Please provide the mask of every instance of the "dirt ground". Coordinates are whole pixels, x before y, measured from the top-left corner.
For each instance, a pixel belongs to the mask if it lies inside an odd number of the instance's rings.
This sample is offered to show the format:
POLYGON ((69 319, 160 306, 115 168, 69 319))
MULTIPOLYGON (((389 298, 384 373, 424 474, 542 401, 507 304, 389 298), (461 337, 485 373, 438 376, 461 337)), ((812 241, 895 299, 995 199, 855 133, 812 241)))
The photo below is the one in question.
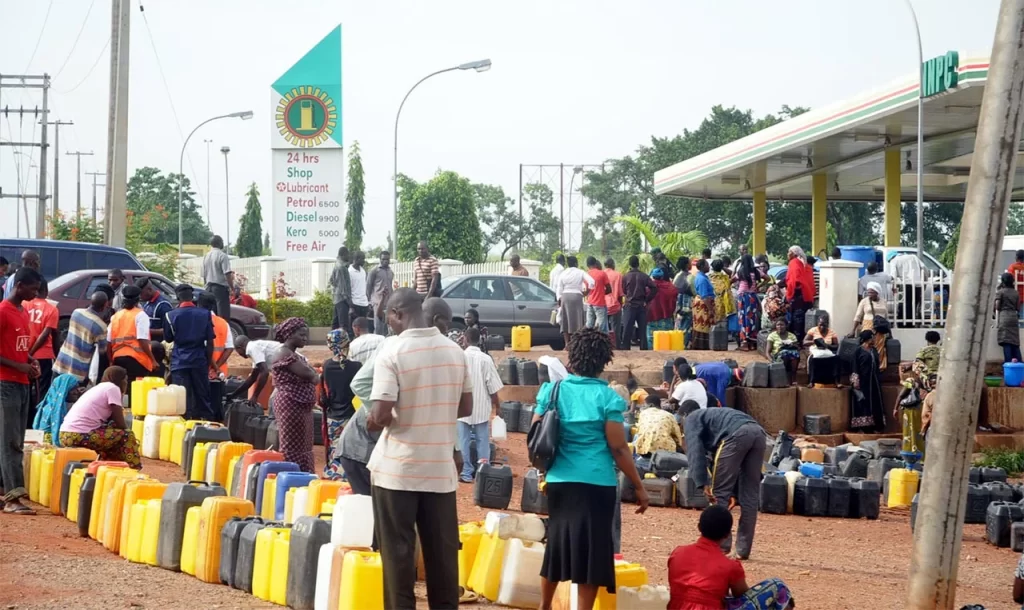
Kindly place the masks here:
MULTIPOLYGON (((78 538, 76 527, 66 519, 41 510, 39 517, 0 516, 0 609, 235 608, 270 608, 274 606, 224 586, 205 584, 189 576, 127 562, 92 540, 78 538)), ((884 510, 878 521, 759 515, 753 556, 745 563, 748 583, 774 576, 782 577, 792 589, 801 609, 902 609, 911 543, 908 512, 884 510)), ((652 508, 644 515, 634 514, 632 505, 623 505, 623 553, 628 560, 646 565, 652 583, 666 584, 666 558, 675 546, 692 542, 696 535, 697 511, 674 508, 652 508)), ((1011 590, 1018 554, 984 544, 984 525, 966 525, 959 571, 957 605, 982 604, 986 609, 1013 608, 1011 590)), ((526 468, 525 435, 513 433, 507 441, 499 443, 499 459, 508 461, 517 475, 510 510, 517 510, 526 468)), ((487 511, 472 505, 472 487, 463 484, 458 491, 460 521, 482 519, 487 511)), ((145 459, 144 472, 165 482, 185 480, 178 466, 145 459)), ((421 607, 426 608, 424 587, 416 586, 421 607)), ((317 463, 323 464, 323 449, 316 447, 317 463)), ((478 608, 497 607, 477 603, 478 608)))

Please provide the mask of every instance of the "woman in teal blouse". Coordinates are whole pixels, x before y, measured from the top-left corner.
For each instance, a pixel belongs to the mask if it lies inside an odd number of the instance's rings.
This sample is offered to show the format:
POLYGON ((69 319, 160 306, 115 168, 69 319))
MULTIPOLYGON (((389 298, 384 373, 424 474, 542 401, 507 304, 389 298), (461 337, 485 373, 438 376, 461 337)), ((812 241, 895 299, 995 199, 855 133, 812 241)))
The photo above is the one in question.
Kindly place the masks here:
MULTIPOLYGON (((612 594, 615 590, 614 555, 612 532, 617 486, 616 465, 631 481, 637 492, 638 513, 644 513, 649 503, 626 441, 622 415, 627 405, 599 376, 613 357, 612 344, 607 335, 595 329, 584 328, 574 334, 568 345, 570 375, 559 383, 558 410, 560 421, 559 445, 551 468, 546 474, 549 515, 548 541, 541 570, 542 582, 542 609, 550 609, 558 582, 569 581, 578 585, 578 608, 591 609, 600 586, 607 587, 612 594)), ((547 383, 539 390, 534 422, 550 408, 553 384, 547 383)))

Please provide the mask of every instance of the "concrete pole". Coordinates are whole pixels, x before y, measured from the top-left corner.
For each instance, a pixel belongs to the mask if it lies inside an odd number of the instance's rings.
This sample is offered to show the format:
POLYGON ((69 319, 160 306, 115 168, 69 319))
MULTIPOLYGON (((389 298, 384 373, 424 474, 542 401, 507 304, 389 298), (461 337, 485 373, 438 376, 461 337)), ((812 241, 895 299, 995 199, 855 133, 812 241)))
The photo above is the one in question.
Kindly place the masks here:
MULTIPOLYGON (((41 148, 40 152, 36 215, 35 238, 40 239, 45 238, 47 225, 46 218, 47 167, 48 141, 48 95, 50 84, 50 76, 44 73, 43 77, 42 98, 41 133, 41 148)), ((28 225, 28 219, 26 210, 26 222, 28 225)))
POLYGON ((77 190, 76 203, 76 218, 81 217, 82 213, 81 172, 81 156, 92 156, 94 152, 84 152, 80 151, 70 152, 65 153, 70 156, 76 156, 77 160, 76 165, 76 186, 77 190))
POLYGON ((956 259, 973 262, 957 268, 957 281, 952 285, 951 304, 939 373, 940 384, 928 441, 928 462, 920 498, 911 564, 906 608, 919 610, 954 607, 966 498, 966 490, 981 388, 992 298, 997 278, 998 257, 1006 226, 1024 112, 1024 0, 1001 0, 987 82, 982 103, 956 259))
POLYGON ((108 156, 106 200, 104 225, 107 244, 124 247, 126 240, 126 212, 128 123, 130 23, 131 3, 127 0, 112 0, 111 72, 109 98, 110 112, 108 119, 108 156))
POLYGON ((105 186, 105 184, 97 184, 97 176, 105 176, 105 173, 101 172, 87 172, 87 175, 92 176, 92 219, 94 223, 98 223, 97 212, 98 214, 97 203, 97 195, 96 190, 97 186, 105 186))

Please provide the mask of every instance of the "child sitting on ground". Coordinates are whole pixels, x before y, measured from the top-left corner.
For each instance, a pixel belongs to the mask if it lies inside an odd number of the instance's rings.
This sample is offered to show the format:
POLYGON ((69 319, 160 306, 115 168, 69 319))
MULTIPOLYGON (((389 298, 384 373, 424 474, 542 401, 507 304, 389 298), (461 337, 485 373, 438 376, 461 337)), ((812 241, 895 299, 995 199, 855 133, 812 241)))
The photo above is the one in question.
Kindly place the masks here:
POLYGON ((751 587, 747 587, 744 569, 740 561, 728 558, 719 545, 730 538, 733 521, 732 515, 726 507, 713 504, 701 513, 698 526, 701 535, 695 544, 676 547, 668 559, 668 575, 671 595, 667 610, 714 610, 725 608, 732 610, 783 610, 796 607, 787 587, 778 579, 769 579, 751 587))

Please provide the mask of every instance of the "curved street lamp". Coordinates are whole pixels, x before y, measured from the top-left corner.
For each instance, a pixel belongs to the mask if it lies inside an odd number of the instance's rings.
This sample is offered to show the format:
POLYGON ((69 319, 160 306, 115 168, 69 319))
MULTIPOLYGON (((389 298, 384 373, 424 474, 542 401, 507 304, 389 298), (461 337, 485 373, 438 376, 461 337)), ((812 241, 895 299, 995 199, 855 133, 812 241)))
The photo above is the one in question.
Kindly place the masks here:
POLYGON ((911 13, 915 29, 918 51, 918 66, 919 84, 917 128, 917 166, 916 195, 916 225, 917 253, 919 259, 923 260, 923 168, 922 164, 923 134, 923 107, 924 93, 923 84, 924 68, 923 53, 920 30, 916 13, 910 0, 905 0, 905 4, 911 13))
POLYGON ((230 118, 239 118, 243 120, 250 120, 253 116, 253 112, 249 110, 211 117, 195 127, 184 141, 179 157, 179 166, 178 199, 178 251, 180 256, 183 252, 183 222, 182 199, 183 169, 183 159, 187 145, 190 139, 198 129, 210 122, 221 119, 230 118))
POLYGON ((393 225, 392 236, 395 252, 390 253, 397 260, 398 239, 397 222, 398 202, 397 171, 398 149, 398 130, 400 115, 406 101, 410 95, 422 82, 436 75, 457 70, 474 70, 478 72, 484 72, 490 70, 492 63, 490 59, 484 59, 458 65, 431 73, 417 81, 409 90, 403 98, 396 115, 394 135, 394 162, 393 185, 393 225))

